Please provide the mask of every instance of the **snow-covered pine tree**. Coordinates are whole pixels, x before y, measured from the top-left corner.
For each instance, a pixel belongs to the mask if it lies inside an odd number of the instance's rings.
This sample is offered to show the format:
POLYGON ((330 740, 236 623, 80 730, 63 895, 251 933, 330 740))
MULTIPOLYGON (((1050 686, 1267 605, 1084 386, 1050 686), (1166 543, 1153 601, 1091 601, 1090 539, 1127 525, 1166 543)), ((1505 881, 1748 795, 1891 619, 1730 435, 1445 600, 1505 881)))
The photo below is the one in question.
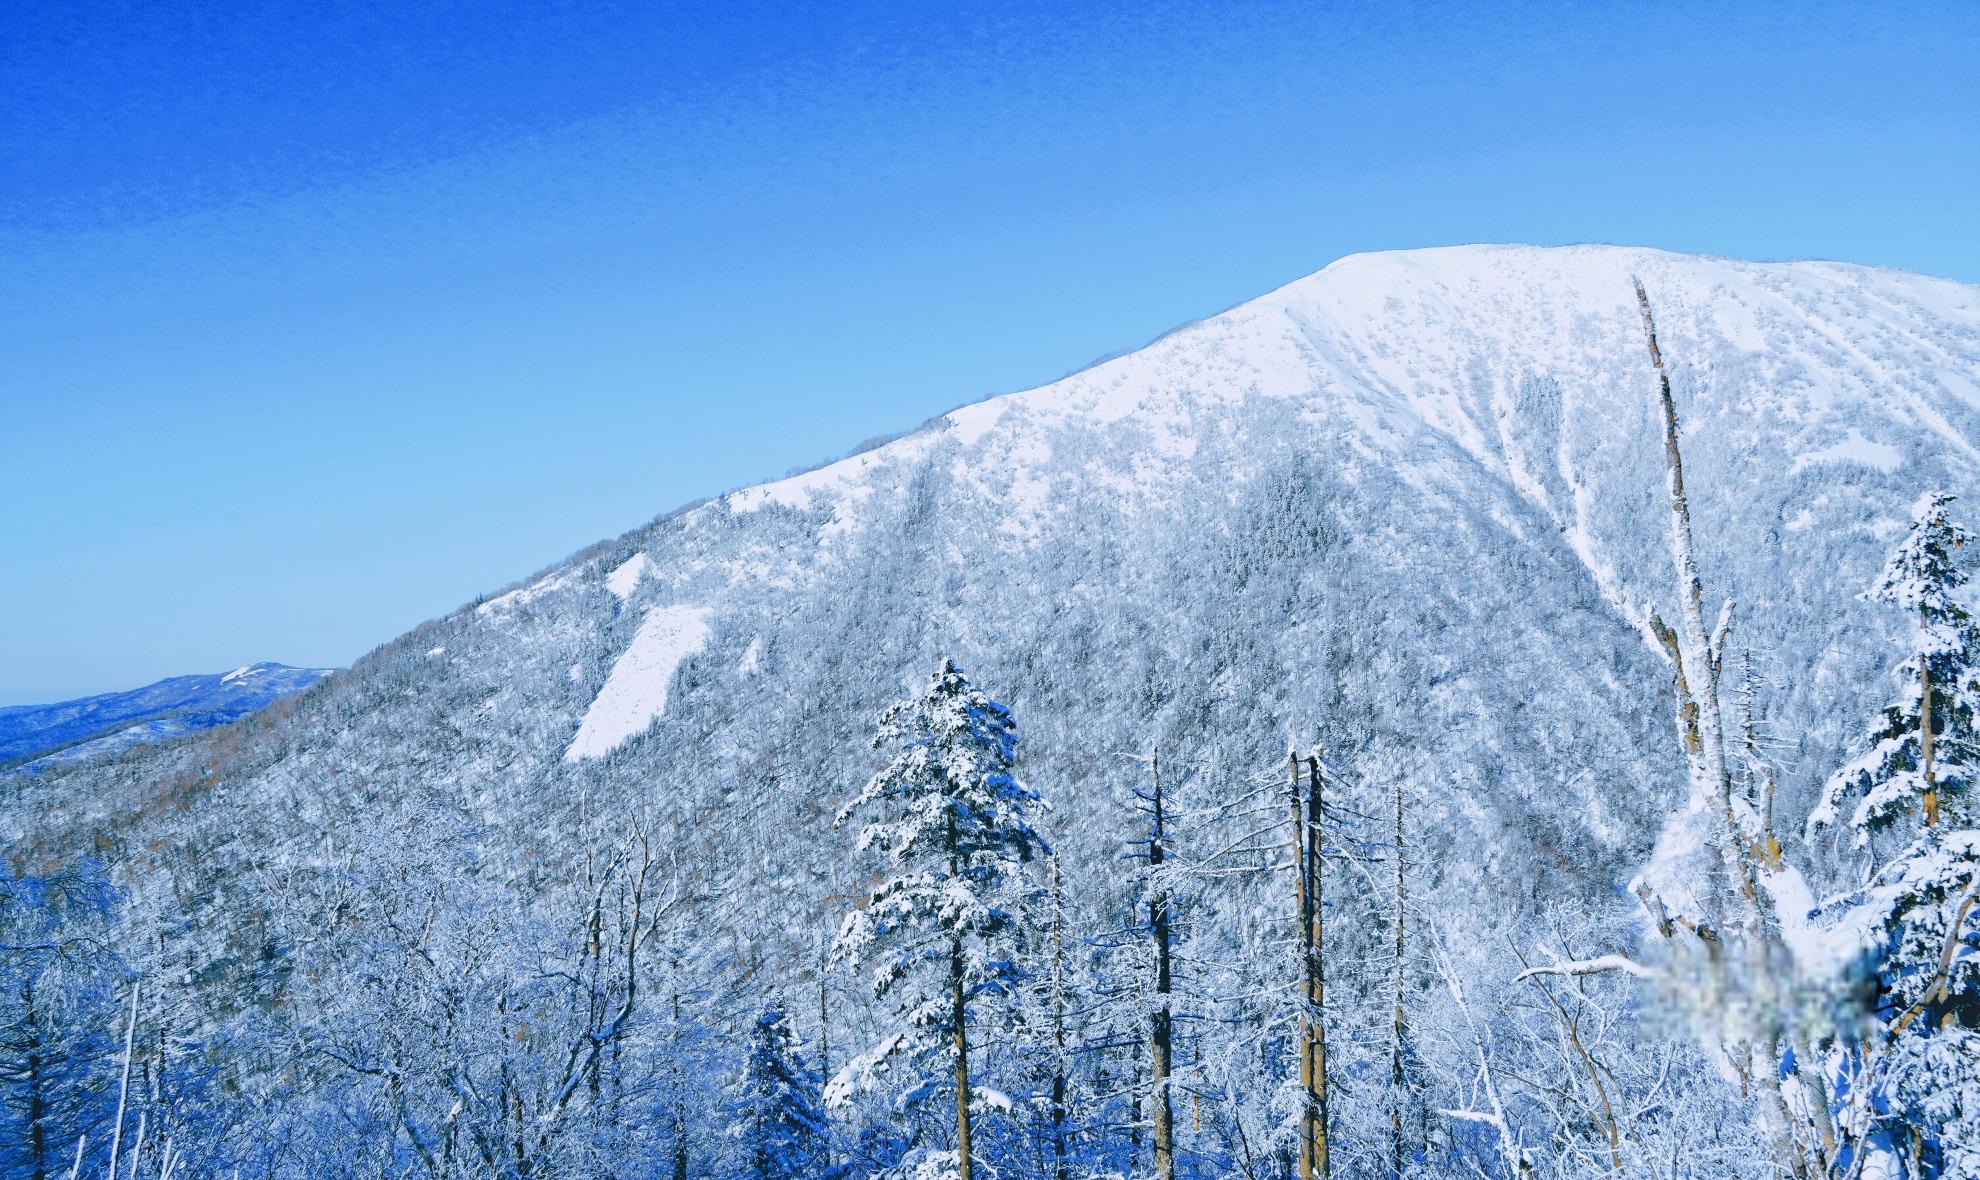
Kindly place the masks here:
POLYGON ((1975 776, 1980 773, 1980 628, 1955 596, 1967 577, 1954 555, 1973 535, 1948 517, 1953 496, 1933 491, 1917 501, 1910 529, 1864 597, 1905 610, 1917 624, 1905 642, 1907 655, 1896 671, 1901 690, 1870 727, 1868 749, 1832 777, 1812 822, 1837 824, 1844 803, 1857 801, 1846 822, 1856 846, 1869 854, 1866 885, 1847 901, 1839 920, 1844 932, 1860 939, 1867 1049, 1845 1122, 1873 1153, 1896 1156, 1912 1177, 1980 1177, 1980 923, 1974 902, 1980 883, 1980 815, 1974 796, 1975 776))
POLYGON ((1042 802, 1014 775, 1017 734, 1012 712, 977 689, 952 661, 945 660, 920 695, 891 707, 881 716, 875 746, 897 748, 896 756, 840 811, 837 822, 867 815, 856 846, 885 854, 890 870, 866 906, 847 915, 834 954, 857 968, 868 967, 875 998, 891 1001, 894 1027, 881 1041, 849 1063, 828 1087, 827 1101, 842 1104, 855 1090, 875 1089, 898 1062, 911 1082, 903 1102, 913 1103, 941 1092, 937 1071, 945 1059, 953 1078, 954 1151, 915 1150, 903 1164, 918 1178, 946 1175, 972 1180, 973 1168, 969 1006, 980 997, 1008 997, 1025 974, 1018 960, 1024 941, 1024 926, 1012 902, 1025 887, 1019 868, 1047 850, 1030 819, 1042 802))
POLYGON ((827 1150, 829 1122, 821 1102, 820 1079, 803 1058, 802 1048, 780 1005, 765 1008, 754 1025, 731 1130, 744 1147, 745 1176, 753 1180, 816 1180, 828 1173, 827 1150))
POLYGON ((1835 823, 1844 800, 1861 799, 1848 822, 1858 847, 1867 847, 1873 836, 1909 823, 1938 828, 1949 799, 1953 804, 1949 827, 1965 827, 1974 820, 1971 798, 1976 767, 1980 767, 1980 734, 1976 734, 1975 678, 1980 672, 1980 638, 1971 615, 1954 597, 1969 576, 1957 566, 1953 552, 1972 540, 1972 533, 1949 519, 1950 494, 1931 491, 1915 503, 1911 527, 1864 597, 1911 613, 1917 627, 1905 644, 1907 656, 1896 671, 1901 687, 1898 696, 1880 712, 1869 733, 1870 748, 1833 775, 1813 822, 1835 823), (1933 722, 1929 727, 1920 720, 1929 711, 1933 722))

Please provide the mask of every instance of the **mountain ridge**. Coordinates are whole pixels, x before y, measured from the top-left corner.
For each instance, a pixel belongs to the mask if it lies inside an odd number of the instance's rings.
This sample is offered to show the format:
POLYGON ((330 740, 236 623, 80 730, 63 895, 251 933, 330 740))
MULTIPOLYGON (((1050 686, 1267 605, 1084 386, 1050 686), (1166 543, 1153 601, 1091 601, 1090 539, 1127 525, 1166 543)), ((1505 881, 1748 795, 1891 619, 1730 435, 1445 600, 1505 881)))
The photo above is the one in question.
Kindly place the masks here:
POLYGON ((334 673, 335 669, 303 668, 262 661, 221 673, 168 677, 135 689, 115 691, 57 702, 0 707, 0 772, 55 761, 72 761, 227 724, 310 687, 334 673))

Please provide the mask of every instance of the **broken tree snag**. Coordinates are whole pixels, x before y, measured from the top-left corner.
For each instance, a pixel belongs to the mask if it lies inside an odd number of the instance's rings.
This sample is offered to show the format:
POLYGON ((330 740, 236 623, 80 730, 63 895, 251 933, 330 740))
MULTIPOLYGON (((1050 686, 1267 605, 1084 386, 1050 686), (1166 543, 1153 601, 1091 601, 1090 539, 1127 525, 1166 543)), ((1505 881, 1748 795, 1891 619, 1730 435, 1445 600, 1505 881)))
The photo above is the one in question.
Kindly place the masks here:
POLYGON ((1062 877, 1058 855, 1055 851, 1051 857, 1051 882, 1053 910, 1051 987, 1053 1056, 1050 1091, 1054 1180, 1067 1180, 1068 1165, 1069 1080, 1067 1074, 1067 1048, 1064 980, 1066 923, 1062 877))
MULTIPOLYGON (((1736 896, 1710 897, 1698 918, 1677 917, 1677 925, 1690 930, 1702 943, 1716 992, 1733 982, 1734 963, 1743 960, 1747 973, 1771 974, 1773 964, 1784 959, 1770 893, 1761 887, 1760 874, 1775 871, 1756 851, 1755 824, 1743 822, 1744 800, 1735 799, 1719 692, 1720 659, 1730 626, 1730 603, 1722 611, 1714 629, 1707 630, 1679 442, 1679 427, 1670 380, 1661 351, 1651 306, 1641 281, 1632 279, 1651 361, 1656 374, 1670 508, 1670 549, 1679 608, 1676 661, 1682 684, 1678 727, 1694 798, 1714 808, 1725 828, 1716 842, 1721 869, 1736 886, 1736 896), (1695 729, 1684 707, 1684 695, 1695 708, 1695 729), (1721 940, 1732 938, 1730 952, 1721 940)), ((1731 1057, 1759 1053, 1764 1066, 1750 1071, 1761 1092, 1763 1111, 1777 1159, 1797 1177, 1810 1177, 1801 1135, 1784 1093, 1778 1001, 1766 999, 1759 1015, 1728 1047, 1731 1057)), ((1779 994, 1773 980, 1736 980, 1753 994, 1769 998, 1779 994)), ((1662 930, 1669 930, 1669 915, 1654 912, 1662 930)))
POLYGON ((1388 1047, 1388 1088, 1391 1092, 1388 1110, 1388 1147, 1390 1151, 1390 1170, 1401 1180, 1409 1157, 1402 1131, 1402 1109, 1406 1092, 1402 1067, 1402 1055, 1410 1030, 1402 1011, 1402 991, 1404 987, 1404 967, 1408 962, 1408 941, 1404 935, 1410 912, 1410 896, 1404 885, 1404 876, 1410 864, 1402 821, 1402 777, 1399 773, 1394 783, 1396 798, 1396 969, 1391 981, 1390 999, 1394 1005, 1394 1022, 1388 1047))
POLYGON ((1304 820, 1301 827, 1303 886, 1300 892, 1304 919, 1302 931, 1303 999, 1301 1078, 1303 1089, 1300 1173, 1302 1180, 1312 1180, 1329 1174, 1329 1152, 1327 1120, 1327 1068, 1325 1035, 1324 896, 1322 834, 1324 791, 1319 751, 1307 758, 1308 783, 1304 820))
POLYGON ((1158 753, 1151 753, 1152 789, 1152 821, 1149 845, 1149 861, 1151 873, 1150 924, 1155 954, 1155 1000, 1151 1017, 1152 1106, 1154 1170, 1157 1180, 1174 1180, 1175 1166, 1173 1108, 1170 1090, 1173 1044, 1171 1003, 1172 975, 1171 949, 1172 933, 1171 903, 1162 870, 1166 857, 1165 805, 1158 753))
POLYGON ((1308 846, 1301 760, 1296 750, 1289 750, 1290 839, 1296 898, 1296 942, 1298 949, 1299 1020, 1298 1025, 1300 1104, 1297 1152, 1297 1174, 1300 1180, 1313 1180, 1314 1144, 1312 1129, 1312 1098, 1311 1013, 1308 983, 1310 958, 1309 941, 1312 919, 1311 875, 1308 863, 1308 846))
POLYGON ((1405 1172, 1406 1152, 1403 1128, 1405 1092, 1403 1063, 1406 1032, 1404 1004, 1406 937, 1405 836, 1402 781, 1398 775, 1393 782, 1394 822, 1394 959, 1392 981, 1393 1022, 1390 1061, 1391 1103, 1390 1118, 1392 1170, 1395 1180, 1401 1180, 1405 1172))

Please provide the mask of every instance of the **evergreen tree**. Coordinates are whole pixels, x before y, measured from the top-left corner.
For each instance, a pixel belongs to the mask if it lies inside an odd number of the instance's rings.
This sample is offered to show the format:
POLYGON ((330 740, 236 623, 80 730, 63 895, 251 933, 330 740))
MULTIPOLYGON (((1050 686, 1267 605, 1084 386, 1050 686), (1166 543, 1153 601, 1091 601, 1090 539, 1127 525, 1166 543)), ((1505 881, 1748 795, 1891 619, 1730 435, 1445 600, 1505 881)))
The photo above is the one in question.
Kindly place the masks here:
POLYGON ((92 869, 65 870, 46 877, 16 876, 0 863, 0 1174, 40 1180, 68 1174, 79 1139, 87 1138, 92 1151, 99 1150, 110 1111, 104 1093, 114 1093, 115 1048, 106 1030, 115 1023, 115 988, 121 968, 109 945, 114 896, 105 878, 92 869))
POLYGON ((1917 501, 1911 528, 1864 597, 1911 613, 1918 627, 1897 670, 1900 694, 1880 712, 1869 733, 1870 748, 1831 778, 1815 822, 1833 822, 1844 799, 1861 797, 1849 821, 1858 846, 1868 846, 1872 837, 1915 820, 1927 828, 1972 826, 1972 785, 1980 763, 1980 684, 1980 635, 1969 612, 1956 601, 1955 592, 1968 580, 1953 553, 1973 538, 1970 532, 1947 518, 1952 495, 1933 491, 1917 501), (1929 712, 1932 724, 1920 722, 1929 712))
POLYGON ((1900 694, 1880 712, 1869 734, 1870 748, 1832 777, 1815 820, 1831 824, 1848 798, 1859 800, 1848 821, 1856 846, 1872 853, 1866 885, 1849 900, 1840 918, 1841 932, 1859 940, 1868 1051, 1857 1064, 1853 1128, 1867 1151, 1900 1160, 1913 1177, 1980 1177, 1980 929, 1976 929, 1974 900, 1980 884, 1980 830, 1976 830, 1973 783, 1980 766, 1980 629, 1955 595, 1967 577, 1954 555, 1973 535, 1947 518, 1952 496, 1934 491, 1916 503, 1913 524, 1865 597, 1908 611, 1918 623, 1897 670, 1900 694))
POLYGON ((821 1104, 819 1078, 802 1057, 801 1046, 781 1007, 771 1005, 758 1017, 752 1032, 733 1132, 745 1147, 745 1175, 754 1180, 813 1180, 828 1173, 827 1148, 830 1124, 821 1104))
POLYGON ((881 717, 875 745, 898 749, 894 757, 839 813, 838 822, 866 814, 856 846, 884 854, 891 871, 874 891, 869 904, 846 917, 834 954, 855 967, 868 966, 875 998, 890 1002, 895 1025, 886 1037, 847 1066, 828 1091, 828 1099, 843 1103, 855 1089, 872 1089, 899 1062, 911 1083, 902 1102, 911 1106, 942 1092, 939 1071, 945 1064, 953 1080, 954 1153, 920 1150, 906 1162, 919 1177, 948 1174, 967 1180, 973 1176, 969 1006, 981 997, 1008 998, 1022 978, 1023 924, 1011 904, 1023 886, 1018 868, 1047 850, 1029 820, 1041 801, 1015 777, 1016 725, 1010 711, 975 688, 952 662, 945 660, 919 696, 891 707, 881 717))

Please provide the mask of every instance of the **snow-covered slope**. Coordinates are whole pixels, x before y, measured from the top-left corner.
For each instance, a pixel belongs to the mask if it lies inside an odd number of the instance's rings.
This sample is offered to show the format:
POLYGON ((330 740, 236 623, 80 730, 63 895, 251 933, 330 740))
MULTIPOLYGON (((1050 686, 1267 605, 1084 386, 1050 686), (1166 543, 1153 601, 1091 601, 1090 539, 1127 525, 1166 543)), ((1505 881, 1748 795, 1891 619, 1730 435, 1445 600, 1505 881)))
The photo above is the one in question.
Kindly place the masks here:
POLYGON ((297 668, 265 661, 220 674, 172 677, 141 688, 50 704, 0 707, 0 769, 85 759, 144 743, 226 724, 313 685, 332 673, 330 669, 297 668))
POLYGON ((809 946, 817 925, 791 916, 847 885, 845 839, 825 821, 871 769, 873 714, 950 655, 1021 718, 1026 776, 1058 805, 1054 836, 1075 872, 1105 877, 1127 831, 1125 752, 1157 747, 1200 791, 1233 795, 1295 742, 1323 741, 1353 776, 1407 782, 1414 820, 1445 854, 1423 866, 1430 885, 1474 908, 1480 928, 1552 896, 1609 895, 1644 854, 1679 783, 1669 745, 1669 674, 1645 640, 1640 615, 1668 595, 1661 456, 1632 277, 1649 288, 1677 389, 1708 592, 1740 599, 1735 645, 1750 650, 1792 813, 1880 690, 1883 618, 1855 599, 1921 488, 1980 492, 1980 289, 1903 273, 1828 263, 1758 264, 1623 248, 1482 246, 1349 257, 1289 286, 1057 383, 961 408, 896 441, 802 475, 719 497, 668 516, 391 643, 254 733, 41 776, 0 806, 0 837, 63 849, 108 830, 136 845, 170 833, 216 919, 259 903, 231 893, 230 867, 440 855, 395 833, 447 830, 482 863, 556 864, 578 819, 614 808, 658 809, 697 873, 742 872, 783 899, 766 915, 710 928, 756 950, 809 946))

